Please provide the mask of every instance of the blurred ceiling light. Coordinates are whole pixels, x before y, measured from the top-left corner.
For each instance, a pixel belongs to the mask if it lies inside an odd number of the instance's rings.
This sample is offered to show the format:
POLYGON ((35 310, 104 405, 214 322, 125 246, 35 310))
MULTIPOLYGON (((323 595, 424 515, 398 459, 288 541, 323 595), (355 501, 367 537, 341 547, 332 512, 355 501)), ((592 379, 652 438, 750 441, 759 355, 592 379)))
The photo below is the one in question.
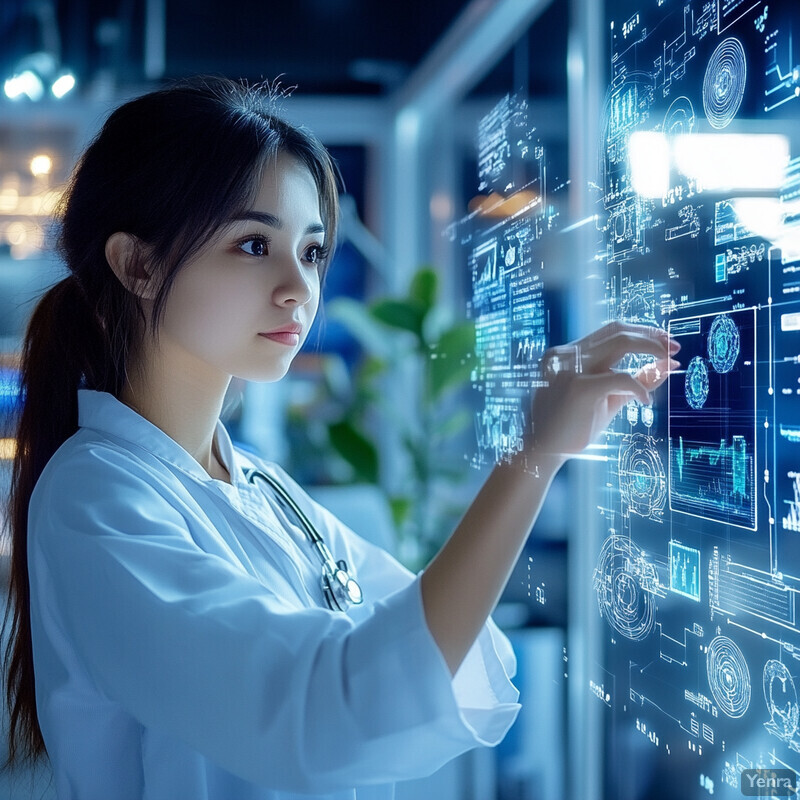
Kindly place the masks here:
POLYGON ((30 166, 30 170, 33 175, 38 177, 49 174, 52 168, 52 160, 47 154, 38 154, 31 159, 30 166))
POLYGON ((12 75, 4 82, 4 92, 9 99, 16 100, 26 97, 35 102, 42 100, 48 86, 53 98, 62 99, 76 87, 76 76, 69 70, 61 66, 59 57, 44 49, 27 55, 17 62, 12 75))
POLYGON ((34 101, 40 100, 44 94, 44 86, 42 80, 36 73, 31 70, 25 70, 7 79, 4 84, 4 92, 9 99, 15 100, 25 96, 34 101))
POLYGON ((58 77, 54 81, 51 86, 51 93, 58 99, 62 98, 75 88, 76 82, 75 76, 70 72, 64 72, 58 77))
POLYGON ((541 201, 540 195, 528 190, 521 190, 505 198, 494 191, 488 195, 477 195, 469 201, 468 208, 469 212, 476 212, 483 216, 494 218, 508 218, 531 208, 541 201))
POLYGON ((720 191, 749 190, 777 190, 782 186, 790 156, 787 136, 775 134, 683 134, 676 137, 673 144, 673 153, 677 167, 685 176, 697 180, 703 190, 720 191))
POLYGON ((628 148, 632 188, 641 196, 653 199, 665 196, 671 188, 670 178, 672 166, 685 177, 696 182, 697 191, 736 192, 776 192, 783 184, 790 157, 788 137, 776 134, 681 134, 670 138, 663 133, 638 131, 631 135, 628 148))

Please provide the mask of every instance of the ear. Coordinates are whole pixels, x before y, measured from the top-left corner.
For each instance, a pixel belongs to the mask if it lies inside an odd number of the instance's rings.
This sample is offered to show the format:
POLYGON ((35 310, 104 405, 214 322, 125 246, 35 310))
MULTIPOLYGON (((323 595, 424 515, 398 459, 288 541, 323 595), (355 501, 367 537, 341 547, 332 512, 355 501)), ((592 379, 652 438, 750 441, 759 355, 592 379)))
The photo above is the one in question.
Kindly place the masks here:
POLYGON ((139 239, 130 233, 116 232, 109 237, 105 246, 105 255, 109 265, 123 286, 141 299, 151 300, 155 299, 157 286, 144 266, 143 260, 144 249, 139 239))

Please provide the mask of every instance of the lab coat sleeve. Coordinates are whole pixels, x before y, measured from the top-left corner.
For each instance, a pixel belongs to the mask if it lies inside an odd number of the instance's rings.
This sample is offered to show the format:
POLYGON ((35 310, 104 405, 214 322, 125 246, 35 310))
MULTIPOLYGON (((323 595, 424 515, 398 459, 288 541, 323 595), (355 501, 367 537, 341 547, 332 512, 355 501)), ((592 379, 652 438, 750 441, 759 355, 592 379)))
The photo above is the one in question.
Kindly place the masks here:
MULTIPOLYGON (((311 498, 277 463, 260 461, 260 468, 269 470, 286 486, 317 529, 323 531, 326 542, 336 541, 335 553, 341 552, 339 547, 346 547, 349 563, 354 568, 368 603, 373 598, 383 596, 406 586, 414 579, 414 574, 387 552, 371 543, 347 527, 324 507, 311 498)), ((511 643, 490 617, 453 678, 452 686, 456 700, 466 720, 473 718, 473 708, 487 708, 487 698, 494 698, 498 692, 504 693, 508 681, 516 675, 517 663, 511 643)))
MULTIPOLYGON (((372 615, 357 623, 345 615, 318 608, 299 608, 224 558, 198 548, 185 519, 153 473, 127 453, 87 445, 45 471, 32 496, 29 521, 29 564, 44 560, 53 581, 60 620, 77 656, 101 693, 146 726, 173 735, 225 769, 245 779, 278 790, 318 793, 423 776, 474 745, 497 743, 518 712, 516 689, 507 681, 488 709, 485 702, 473 711, 484 725, 469 723, 455 701, 449 673, 425 623, 418 578, 376 603, 372 615)), ((490 631, 479 646, 489 648, 490 631)))

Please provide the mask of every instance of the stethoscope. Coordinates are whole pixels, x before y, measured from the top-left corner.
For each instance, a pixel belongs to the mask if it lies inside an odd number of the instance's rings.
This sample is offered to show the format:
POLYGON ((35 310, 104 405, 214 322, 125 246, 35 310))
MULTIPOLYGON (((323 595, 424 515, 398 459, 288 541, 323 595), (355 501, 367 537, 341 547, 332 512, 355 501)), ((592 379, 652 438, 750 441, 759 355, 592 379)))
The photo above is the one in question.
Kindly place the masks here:
POLYGON ((280 483, 270 476, 253 467, 243 469, 247 481, 254 485, 257 477, 268 483, 281 499, 294 513, 301 523, 307 536, 317 552, 322 562, 322 571, 321 586, 329 608, 335 611, 346 611, 350 604, 358 605, 364 601, 362 591, 357 581, 349 575, 346 562, 342 560, 335 562, 322 537, 304 513, 280 483))

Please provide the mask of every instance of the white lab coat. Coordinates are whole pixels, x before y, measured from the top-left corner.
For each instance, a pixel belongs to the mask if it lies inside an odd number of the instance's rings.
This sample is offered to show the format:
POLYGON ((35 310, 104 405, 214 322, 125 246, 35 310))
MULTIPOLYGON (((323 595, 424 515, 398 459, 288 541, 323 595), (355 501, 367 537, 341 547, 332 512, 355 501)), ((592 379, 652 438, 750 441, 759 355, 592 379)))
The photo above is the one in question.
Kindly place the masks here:
POLYGON ((499 743, 519 712, 518 693, 511 683, 516 662, 507 639, 489 620, 453 680, 424 620, 419 580, 382 550, 360 538, 305 494, 280 468, 234 448, 222 422, 216 423, 216 444, 234 485, 210 478, 193 458, 169 436, 108 393, 80 389, 78 430, 49 461, 31 497, 28 546, 37 709, 60 800, 282 800, 298 797, 374 800, 392 798, 394 781, 424 776, 475 745, 499 743), (321 566, 304 533, 260 481, 254 486, 244 481, 243 466, 256 466, 280 480, 320 531, 336 559, 345 559, 363 588, 365 603, 346 613, 328 611, 319 585, 321 566))

